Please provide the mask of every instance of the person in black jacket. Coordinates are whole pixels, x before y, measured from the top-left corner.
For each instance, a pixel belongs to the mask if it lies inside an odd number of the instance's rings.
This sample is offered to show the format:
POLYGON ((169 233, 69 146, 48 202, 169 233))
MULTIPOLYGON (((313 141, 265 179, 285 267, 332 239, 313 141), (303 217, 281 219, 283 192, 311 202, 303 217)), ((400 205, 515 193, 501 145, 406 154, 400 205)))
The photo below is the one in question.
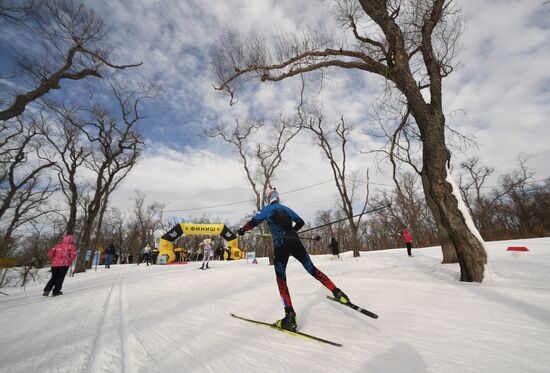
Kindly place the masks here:
POLYGON ((329 246, 331 249, 332 254, 338 258, 339 258, 339 245, 334 236, 331 236, 331 241, 329 245, 329 246))
POLYGON ((157 263, 157 259, 159 255, 160 251, 159 248, 155 247, 153 247, 151 251, 151 264, 155 264, 157 263))
POLYGON ((116 253, 116 251, 115 247, 113 243, 110 243, 107 248, 105 252, 105 268, 108 269, 109 269, 112 262, 113 257, 116 253))

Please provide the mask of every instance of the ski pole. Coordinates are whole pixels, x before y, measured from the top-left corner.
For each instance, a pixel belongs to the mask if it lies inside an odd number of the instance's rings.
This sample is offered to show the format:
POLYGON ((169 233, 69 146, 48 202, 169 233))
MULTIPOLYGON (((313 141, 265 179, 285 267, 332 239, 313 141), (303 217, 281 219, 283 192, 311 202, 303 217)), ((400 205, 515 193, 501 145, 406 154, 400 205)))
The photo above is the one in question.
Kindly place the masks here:
MULTIPOLYGON (((285 236, 285 238, 294 239, 309 240, 318 241, 322 240, 320 236, 310 237, 291 237, 285 236)), ((273 235, 270 233, 250 233, 251 235, 265 237, 270 237, 273 235)), ((300 233, 302 232, 297 232, 300 233)))
MULTIPOLYGON (((336 220, 322 225, 304 230, 299 232, 301 234, 317 229, 337 223, 343 221, 350 219, 348 218, 344 218, 342 219, 336 220)), ((351 218, 353 218, 359 216, 377 211, 388 208, 391 206, 391 202, 390 204, 371 209, 371 210, 364 211, 358 214, 351 216, 351 218)))

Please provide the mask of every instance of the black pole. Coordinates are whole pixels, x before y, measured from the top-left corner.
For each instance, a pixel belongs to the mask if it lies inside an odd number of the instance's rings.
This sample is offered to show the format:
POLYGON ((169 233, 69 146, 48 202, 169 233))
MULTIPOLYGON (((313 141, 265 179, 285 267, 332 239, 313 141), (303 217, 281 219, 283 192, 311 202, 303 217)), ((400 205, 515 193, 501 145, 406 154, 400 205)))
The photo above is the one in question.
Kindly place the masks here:
MULTIPOLYGON (((313 230, 317 229, 337 223, 343 221, 350 219, 348 218, 344 218, 335 221, 301 231, 297 232, 299 234, 305 233, 313 230)), ((387 208, 391 207, 391 202, 390 204, 371 209, 352 216, 352 218, 377 211, 387 208)), ((298 237, 301 239, 318 241, 322 239, 319 235, 314 237, 298 237)), ((254 235, 267 237, 271 237, 271 233, 262 233, 258 234, 252 234, 254 235)), ((293 238, 291 237, 285 237, 288 238, 293 238)))
MULTIPOLYGON (((307 240, 320 241, 321 239, 321 237, 320 236, 310 237, 293 237, 285 236, 285 239, 294 239, 307 240)), ((252 235, 262 237, 272 237, 272 234, 270 233, 262 233, 258 234, 254 233, 249 233, 252 235)), ((300 233, 302 232, 297 232, 300 233)))
MULTIPOLYGON (((299 234, 305 233, 313 230, 317 229, 337 223, 343 221, 350 219, 348 218, 344 218, 315 227, 304 230, 299 232, 299 234)), ((370 210, 364 211, 358 214, 352 216, 352 218, 366 214, 381 210, 387 208, 388 208, 392 205, 390 204, 389 204, 385 206, 381 206, 370 210)))

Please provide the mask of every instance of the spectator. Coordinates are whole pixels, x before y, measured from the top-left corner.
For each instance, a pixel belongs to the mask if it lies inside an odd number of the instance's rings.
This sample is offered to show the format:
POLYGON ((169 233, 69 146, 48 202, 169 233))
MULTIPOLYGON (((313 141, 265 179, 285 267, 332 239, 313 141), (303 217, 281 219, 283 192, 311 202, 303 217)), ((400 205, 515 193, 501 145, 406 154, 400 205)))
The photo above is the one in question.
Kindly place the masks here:
POLYGON ((113 256, 117 254, 116 253, 115 247, 113 243, 110 243, 107 248, 105 252, 105 267, 106 269, 110 269, 110 265, 112 264, 113 256))
POLYGON ((339 258, 339 245, 334 236, 331 236, 331 241, 329 245, 329 246, 331 249, 332 254, 338 258, 339 258))
POLYGON ((412 252, 412 247, 413 237, 412 235, 409 231, 407 227, 408 226, 404 226, 403 233, 403 238, 407 248, 407 252, 409 257, 413 257, 412 252))
POLYGON ((157 263, 157 259, 159 255, 160 251, 157 247, 153 247, 151 253, 151 264, 155 264, 157 263))
POLYGON ((76 247, 74 241, 73 235, 67 235, 62 239, 61 243, 56 245, 48 252, 48 256, 51 260, 51 272, 52 274, 50 279, 43 290, 43 295, 47 297, 53 288, 52 296, 63 295, 62 291, 61 291, 65 276, 69 268, 77 255, 76 247))

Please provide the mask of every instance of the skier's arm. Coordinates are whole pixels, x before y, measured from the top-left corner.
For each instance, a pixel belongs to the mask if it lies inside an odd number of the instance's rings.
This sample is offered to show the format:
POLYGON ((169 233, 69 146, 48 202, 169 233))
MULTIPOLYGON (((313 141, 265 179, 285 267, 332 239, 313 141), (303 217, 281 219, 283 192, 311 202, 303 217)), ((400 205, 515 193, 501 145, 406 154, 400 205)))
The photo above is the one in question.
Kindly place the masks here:
POLYGON ((246 231, 250 230, 258 225, 264 220, 266 219, 266 217, 265 208, 259 211, 255 216, 242 227, 238 229, 237 233, 242 236, 246 231))
POLYGON ((296 231, 299 231, 305 224, 305 222, 301 219, 297 220, 294 222, 296 223, 293 228, 295 232, 296 231))
POLYGON ((289 214, 291 218, 295 223, 294 227, 293 228, 294 231, 299 231, 305 224, 305 223, 301 217, 295 212, 291 209, 287 207, 286 208, 286 209, 289 214))

